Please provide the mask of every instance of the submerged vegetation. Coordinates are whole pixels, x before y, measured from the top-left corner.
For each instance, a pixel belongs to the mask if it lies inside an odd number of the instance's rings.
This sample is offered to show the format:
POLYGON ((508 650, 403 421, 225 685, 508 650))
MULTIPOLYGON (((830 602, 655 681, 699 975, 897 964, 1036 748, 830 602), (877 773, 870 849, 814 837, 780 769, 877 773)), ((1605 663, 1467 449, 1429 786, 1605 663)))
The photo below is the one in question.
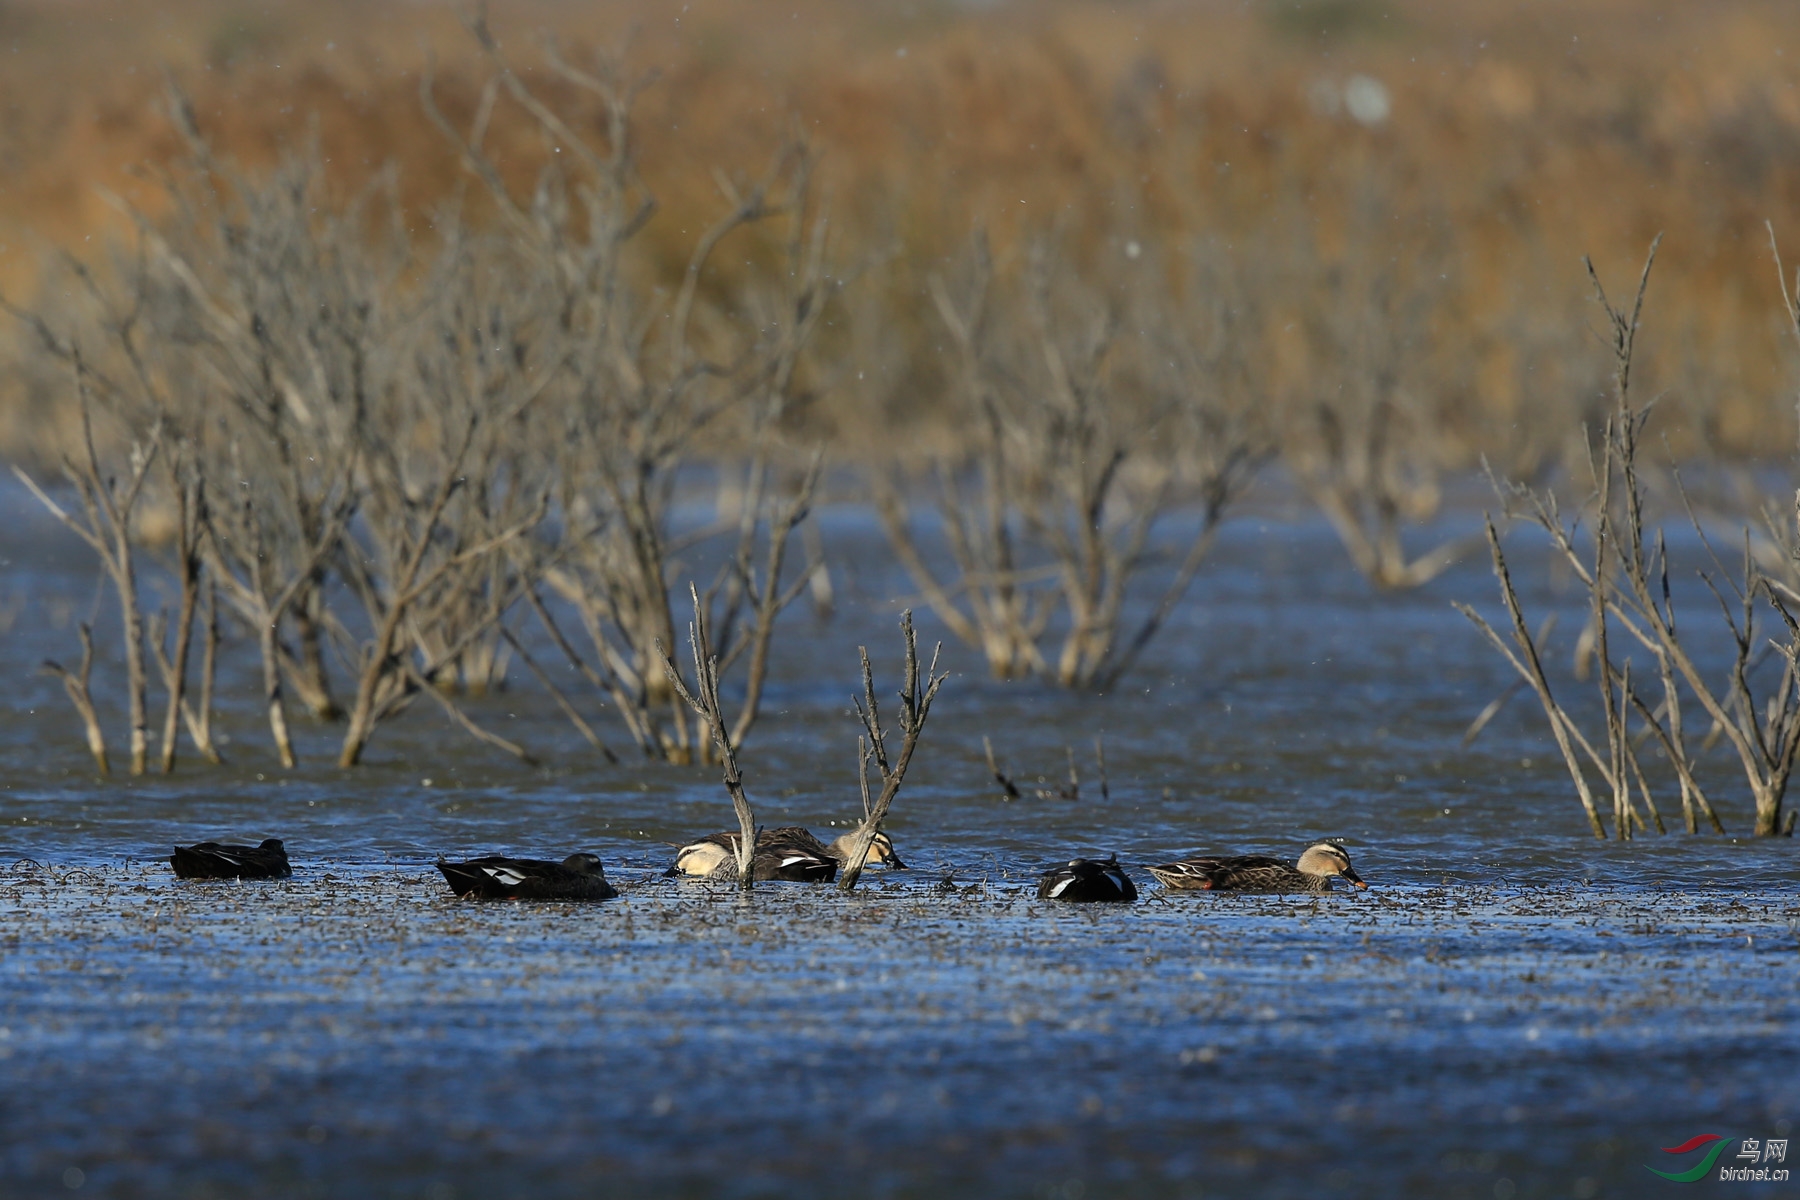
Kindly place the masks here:
MULTIPOLYGON (((376 192, 335 211, 323 194, 317 156, 292 159, 267 177, 241 173, 215 160, 183 95, 169 106, 191 149, 186 174, 171 183, 179 219, 158 223, 139 213, 139 257, 104 277, 71 264, 83 290, 76 305, 59 313, 21 312, 42 354, 67 372, 81 415, 81 451, 62 465, 83 506, 68 512, 22 469, 27 484, 102 555, 123 608, 133 774, 147 769, 147 679, 134 550, 156 541, 148 514, 174 511, 181 612, 155 632, 177 639, 167 678, 171 714, 184 705, 185 657, 204 591, 210 614, 218 596, 258 647, 271 740, 284 767, 295 763, 288 698, 343 726, 339 765, 355 766, 380 725, 427 696, 477 738, 527 760, 524 748, 477 723, 455 699, 497 685, 526 611, 611 706, 642 753, 676 762, 708 756, 707 738, 686 716, 654 646, 672 641, 671 591, 681 549, 670 522, 674 475, 709 426, 734 421, 750 454, 733 556, 697 597, 720 644, 720 670, 746 676, 730 736, 740 745, 754 723, 775 620, 811 575, 785 570, 790 539, 807 514, 820 460, 783 446, 777 426, 794 384, 795 362, 829 297, 822 222, 809 208, 806 147, 783 146, 762 178, 724 186, 725 213, 697 239, 680 289, 670 296, 631 277, 626 253, 654 203, 634 177, 626 92, 635 85, 609 72, 577 77, 615 98, 606 151, 589 150, 521 83, 479 25, 496 69, 485 105, 509 95, 574 151, 516 200, 484 157, 485 114, 464 134, 440 120, 507 219, 493 230, 475 228, 446 207, 428 244, 406 236, 390 197, 376 192), (780 220, 785 264, 726 301, 701 295, 712 255, 780 220), (559 596, 591 643, 581 654, 545 599, 559 596)), ((200 692, 210 699, 218 626, 207 620, 200 692)), ((164 770, 173 765, 174 716, 164 723, 164 770)), ((565 701, 568 715, 604 750, 593 728, 565 701)), ((105 766, 97 727, 89 722, 98 765, 105 766)))
MULTIPOLYGON (((1718 833, 1725 829, 1700 783, 1697 756, 1683 728, 1683 706, 1698 707, 1711 724, 1706 743, 1724 739, 1740 762, 1753 804, 1753 833, 1792 835, 1796 812, 1782 808, 1800 745, 1800 597, 1786 581, 1800 557, 1800 511, 1768 521, 1780 568, 1760 565, 1751 549, 1752 529, 1741 529, 1741 566, 1734 572, 1718 557, 1697 517, 1694 526, 1712 562, 1700 575, 1718 609, 1678 621, 1666 538, 1648 517, 1642 441, 1652 410, 1636 401, 1631 383, 1637 336, 1660 238, 1651 247, 1631 303, 1617 306, 1588 264, 1613 357, 1614 408, 1594 434, 1588 470, 1593 487, 1573 522, 1564 516, 1556 492, 1514 484, 1503 488, 1502 498, 1549 537, 1556 556, 1591 598, 1581 657, 1590 658, 1600 694, 1605 749, 1601 751, 1554 695, 1543 668, 1542 635, 1531 632, 1491 518, 1485 531, 1511 626, 1512 645, 1468 605, 1459 605, 1537 694, 1594 836, 1604 838, 1609 814, 1614 835, 1624 840, 1652 825, 1666 832, 1642 759, 1646 742, 1675 778, 1686 831, 1697 832, 1702 818, 1718 833), (1700 646, 1723 632, 1729 648, 1729 668, 1717 673, 1700 646), (1644 652, 1655 674, 1632 685, 1633 647, 1644 652), (1590 784, 1589 773, 1600 779, 1610 813, 1603 812, 1590 784)), ((1800 338, 1800 321, 1775 254, 1786 316, 1800 338)), ((1673 489, 1686 501, 1678 474, 1673 489)))

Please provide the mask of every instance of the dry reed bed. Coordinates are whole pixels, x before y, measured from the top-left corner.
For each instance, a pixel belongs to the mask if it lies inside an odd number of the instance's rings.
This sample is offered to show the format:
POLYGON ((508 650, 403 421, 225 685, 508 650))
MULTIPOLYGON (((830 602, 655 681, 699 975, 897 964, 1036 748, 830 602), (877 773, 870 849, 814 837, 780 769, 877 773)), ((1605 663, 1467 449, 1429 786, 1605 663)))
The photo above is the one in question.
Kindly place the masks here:
MULTIPOLYGON (((646 99, 643 167, 665 207, 645 236, 660 271, 679 273, 694 231, 715 212, 710 170, 753 170, 791 114, 827 152, 823 171, 853 259, 897 247, 904 266, 885 288, 916 297, 920 273, 980 222, 1008 249, 1061 220, 1094 256, 1132 235, 1172 247, 1197 234, 1255 247, 1290 311, 1310 312, 1333 263, 1429 256, 1454 270, 1434 318, 1413 340, 1456 347, 1425 374, 1434 390, 1453 394, 1454 454, 1465 463, 1556 392, 1559 406, 1596 379, 1579 367, 1580 253, 1610 267, 1630 260, 1655 231, 1668 229, 1667 297, 1647 376, 1679 390, 1685 438, 1754 453, 1790 421, 1760 283, 1760 223, 1795 211, 1800 102, 1776 48, 1800 19, 1780 3, 1743 2, 1715 9, 1589 1, 1521 6, 1301 4, 1235 13, 1150 5, 1124 16, 1087 4, 907 16, 807 3, 779 22, 754 5, 717 4, 673 23, 663 11, 525 4, 496 9, 496 24, 516 48, 545 26, 575 42, 612 44, 636 21, 639 61, 664 73, 646 99), (1381 80, 1393 102, 1387 121, 1368 129, 1344 113, 1341 87, 1358 72, 1381 80)), ((183 149, 153 110, 162 62, 173 64, 219 151, 265 169, 316 130, 336 186, 355 189, 386 162, 397 162, 406 211, 419 221, 457 184, 457 162, 416 102, 422 45, 435 52, 447 105, 466 112, 483 76, 450 12, 401 7, 272 6, 254 16, 202 2, 157 8, 90 4, 74 14, 15 2, 4 30, 16 48, 3 102, 30 118, 9 123, 11 181, 0 203, 0 279, 11 294, 29 293, 38 266, 21 238, 29 228, 64 246, 120 227, 94 184, 153 200, 131 171, 171 162, 183 149)), ((927 377, 892 379, 875 409, 841 388, 823 393, 806 418, 814 429, 864 446, 899 420, 916 430, 932 399, 927 377)), ((544 148, 529 124, 503 114, 494 134, 515 185, 530 180, 544 148)), ((890 327, 912 351, 937 339, 929 313, 913 308, 890 327)), ((1336 364, 1293 357, 1297 385, 1320 390, 1336 364)), ((14 417, 13 452, 32 444, 45 411, 14 417)))

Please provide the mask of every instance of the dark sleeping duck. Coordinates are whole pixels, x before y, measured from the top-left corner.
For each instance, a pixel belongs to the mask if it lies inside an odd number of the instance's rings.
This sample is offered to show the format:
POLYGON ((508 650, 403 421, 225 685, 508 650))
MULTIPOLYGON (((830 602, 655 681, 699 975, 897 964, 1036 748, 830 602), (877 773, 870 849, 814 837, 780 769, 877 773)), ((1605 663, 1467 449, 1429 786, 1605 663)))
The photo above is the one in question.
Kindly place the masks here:
POLYGON ((1190 857, 1148 869, 1169 889, 1274 892, 1328 892, 1331 879, 1338 876, 1360 889, 1368 886, 1358 877, 1342 844, 1321 840, 1309 846, 1294 865, 1269 856, 1190 857))
POLYGON ((1121 903, 1134 901, 1137 897, 1137 889, 1112 855, 1107 860, 1075 859, 1042 875, 1040 879, 1037 893, 1039 898, 1075 902, 1121 903))
MULTIPOLYGON (((783 827, 757 833, 752 864, 752 880, 830 883, 851 852, 852 832, 840 836, 828 846, 803 827, 783 827)), ((732 831, 713 834, 680 848, 675 863, 666 874, 726 880, 738 879, 737 849, 740 834, 732 831)), ((884 863, 893 869, 905 869, 886 833, 878 831, 865 857, 865 865, 884 863)))
POLYGON ((560 862, 488 856, 462 862, 450 862, 440 858, 435 864, 457 896, 485 899, 602 901, 619 895, 605 877, 600 858, 590 853, 575 853, 560 862))
POLYGON ((270 838, 253 847, 249 846, 205 842, 185 847, 176 845, 170 860, 177 877, 195 879, 239 879, 256 880, 288 878, 292 873, 282 840, 270 838))

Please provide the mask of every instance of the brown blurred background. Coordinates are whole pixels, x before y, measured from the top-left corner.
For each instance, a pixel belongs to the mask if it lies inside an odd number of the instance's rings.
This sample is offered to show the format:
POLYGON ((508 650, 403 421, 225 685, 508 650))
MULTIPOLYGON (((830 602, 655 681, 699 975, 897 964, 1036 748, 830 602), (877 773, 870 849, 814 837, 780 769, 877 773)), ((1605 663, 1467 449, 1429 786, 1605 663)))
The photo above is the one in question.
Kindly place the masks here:
MULTIPOLYGON (((660 73, 636 111, 642 169, 662 205, 645 236, 660 269, 678 273, 698 228, 722 209, 713 172, 755 171, 793 122, 815 142, 838 261, 866 271, 855 287, 886 297, 902 358, 931 353, 935 332, 921 281, 985 228, 1002 258, 1025 237, 1053 235, 1083 264, 1205 238, 1237 261, 1239 277, 1262 289, 1256 345, 1271 389, 1330 386, 1331 347, 1292 333, 1310 308, 1362 304, 1355 280, 1393 263, 1411 280, 1408 349, 1444 423, 1444 459, 1463 463, 1524 427, 1579 409, 1606 378, 1580 257, 1588 253, 1614 291, 1628 292, 1651 237, 1665 232, 1642 344, 1642 394, 1666 393, 1663 431, 1681 448, 1755 457, 1788 453, 1793 445, 1793 368, 1764 221, 1800 261, 1800 6, 1775 0, 1522 0, 1512 3, 1310 0, 1174 3, 742 3, 541 3, 494 4, 491 23, 523 72, 576 111, 586 102, 542 75, 532 44, 550 30, 571 49, 631 40, 630 61, 660 73)), ((422 220, 459 180, 455 153, 424 115, 417 88, 431 59, 447 112, 467 113, 486 70, 452 5, 391 0, 231 3, 215 0, 0 0, 0 288, 14 303, 35 303, 52 247, 90 257, 126 232, 107 191, 156 212, 158 167, 181 149, 160 108, 166 77, 191 95, 203 130, 221 154, 258 168, 313 139, 346 194, 392 163, 407 211, 422 220)), ((931 411, 932 375, 898 364, 880 389, 822 384, 798 419, 826 438, 868 434, 931 411)), ((0 451, 29 457, 56 399, 8 386, 0 451)), ((495 137, 504 165, 528 182, 546 148, 529 123, 501 111, 495 137)))

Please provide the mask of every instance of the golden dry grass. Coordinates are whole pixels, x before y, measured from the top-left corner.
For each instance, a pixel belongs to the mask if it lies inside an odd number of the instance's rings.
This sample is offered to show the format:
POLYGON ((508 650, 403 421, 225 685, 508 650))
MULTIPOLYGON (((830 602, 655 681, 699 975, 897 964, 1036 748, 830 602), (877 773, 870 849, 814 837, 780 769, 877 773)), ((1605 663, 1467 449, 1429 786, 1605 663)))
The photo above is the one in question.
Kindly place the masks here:
MULTIPOLYGON (((1623 289, 1655 232, 1667 231, 1644 340, 1646 386, 1671 393, 1671 430, 1744 455, 1791 448, 1794 350, 1783 343, 1764 220, 1800 253, 1800 5, 1764 0, 1698 6, 1676 0, 1525 0, 1516 4, 1271 0, 1259 4, 1049 1, 1008 5, 701 2, 496 4, 492 21, 522 66, 536 30, 553 29, 570 46, 613 44, 635 27, 633 61, 662 73, 637 112, 644 172, 663 203, 647 236, 657 262, 677 267, 699 225, 720 207, 712 171, 752 171, 793 120, 825 151, 823 174, 844 261, 881 260, 867 285, 903 301, 980 223, 1003 250, 1023 235, 1056 229, 1090 261, 1129 237, 1168 247, 1198 235, 1227 240, 1266 269, 1273 378, 1318 387, 1332 369, 1280 334, 1317 296, 1308 279, 1338 259, 1441 263, 1454 274, 1417 340, 1447 363, 1444 404, 1482 414, 1460 428, 1465 456, 1508 421, 1535 421, 1585 384, 1601 355, 1585 338, 1584 252, 1623 289), (1358 74, 1380 81, 1392 101, 1388 119, 1365 126, 1342 110, 1343 84, 1358 74)), ((484 71, 451 7, 382 0, 234 4, 216 0, 0 0, 0 290, 29 299, 46 244, 86 251, 122 230, 105 192, 155 208, 155 169, 179 148, 156 108, 165 71, 189 93, 216 147, 248 165, 266 164, 313 135, 346 190, 393 162, 408 210, 421 220, 457 183, 456 161, 417 100, 420 69, 433 56, 449 110, 466 112, 484 71)), ((849 395, 824 397, 812 415, 828 434, 892 422, 849 395)), ((502 121, 496 134, 519 181, 529 180, 546 149, 522 120, 502 121)), ((32 430, 15 415, 0 439, 16 451, 32 430)), ((931 334, 912 330, 909 353, 930 353, 931 334)))

